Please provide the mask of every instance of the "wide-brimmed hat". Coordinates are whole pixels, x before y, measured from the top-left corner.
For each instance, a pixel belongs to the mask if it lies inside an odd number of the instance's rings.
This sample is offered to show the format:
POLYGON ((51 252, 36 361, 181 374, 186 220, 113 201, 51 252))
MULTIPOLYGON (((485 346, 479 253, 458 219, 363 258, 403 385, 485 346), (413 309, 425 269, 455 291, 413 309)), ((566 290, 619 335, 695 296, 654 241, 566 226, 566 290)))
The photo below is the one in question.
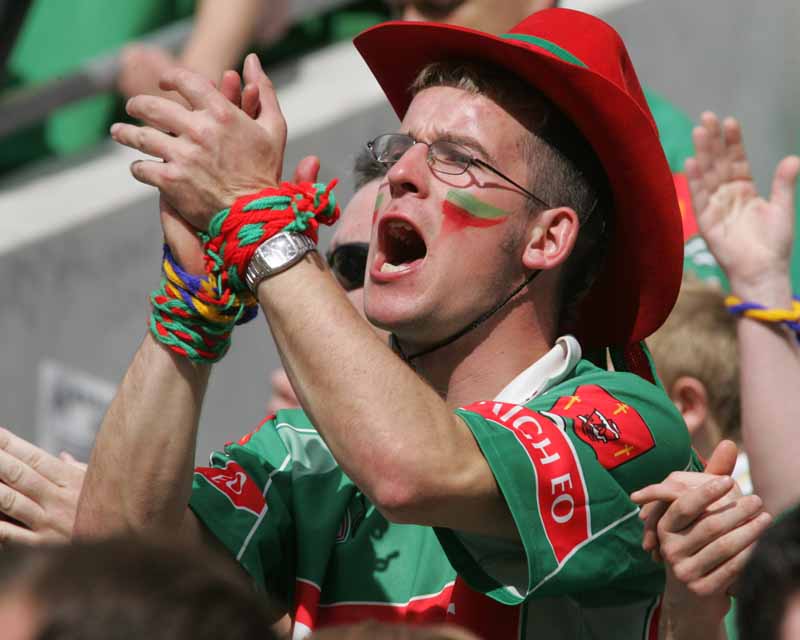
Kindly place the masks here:
POLYGON ((680 214, 671 172, 660 144, 656 127, 622 39, 608 24, 588 14, 564 9, 551 9, 534 13, 502 37, 456 26, 416 22, 389 22, 368 29, 355 39, 355 43, 398 115, 403 117, 413 97, 409 89, 418 74, 428 63, 464 59, 486 61, 507 69, 545 94, 575 125, 593 148, 609 179, 613 200, 614 224, 607 259, 592 288, 580 305, 575 333, 585 348, 630 344, 648 336, 662 324, 672 308, 680 286, 683 250, 680 214))

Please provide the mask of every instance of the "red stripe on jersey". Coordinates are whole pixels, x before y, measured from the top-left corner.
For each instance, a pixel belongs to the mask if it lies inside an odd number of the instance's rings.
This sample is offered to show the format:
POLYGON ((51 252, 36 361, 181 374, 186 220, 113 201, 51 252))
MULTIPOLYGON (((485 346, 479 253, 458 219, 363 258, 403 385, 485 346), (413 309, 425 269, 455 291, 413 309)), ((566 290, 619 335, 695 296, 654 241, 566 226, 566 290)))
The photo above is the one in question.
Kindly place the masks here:
POLYGON ((266 502, 261 489, 258 485, 236 461, 228 460, 224 468, 208 467, 198 467, 193 471, 204 478, 230 501, 235 508, 248 511, 258 516, 266 505, 266 502))
POLYGON ((369 602, 340 602, 320 604, 320 592, 318 587, 309 581, 298 579, 296 583, 294 620, 313 631, 324 627, 353 624, 369 620, 392 624, 429 624, 452 623, 468 629, 481 637, 496 640, 517 640, 520 636, 521 607, 503 605, 485 595, 472 590, 461 578, 456 578, 455 582, 448 583, 438 593, 416 596, 405 603, 369 602))
POLYGON ((320 588, 315 584, 307 580, 297 579, 295 589, 295 611, 293 616, 294 623, 300 623, 311 629, 317 628, 317 621, 320 596, 320 588))
POLYGON ((588 495, 579 460, 568 437, 554 421, 546 416, 520 405, 485 401, 465 407, 465 410, 477 413, 511 431, 522 445, 532 463, 534 471, 539 513, 548 541, 559 564, 591 535, 588 495))
POLYGON ((659 626, 661 611, 663 597, 659 596, 653 606, 649 613, 644 636, 646 640, 659 640, 659 626))

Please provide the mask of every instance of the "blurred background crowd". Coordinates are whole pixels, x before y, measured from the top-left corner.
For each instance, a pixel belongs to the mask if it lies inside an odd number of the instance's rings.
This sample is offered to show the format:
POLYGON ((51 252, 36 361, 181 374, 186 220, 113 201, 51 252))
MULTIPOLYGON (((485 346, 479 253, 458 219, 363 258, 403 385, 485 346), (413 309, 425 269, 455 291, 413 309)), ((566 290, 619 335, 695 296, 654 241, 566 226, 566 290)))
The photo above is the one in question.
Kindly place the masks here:
MULTIPOLYGON (((396 118, 350 42, 365 27, 393 18, 444 21, 500 34, 532 11, 554 6, 553 0, 359 0, 73 0, 0 0, 0 262, 5 303, 0 310, 0 420, 7 428, 0 439, 0 481, 25 495, 22 467, 7 477, 16 460, 35 460, 53 473, 40 472, 39 507, 57 515, 39 529, 12 516, 13 534, 4 533, 0 575, 0 628, 16 628, 13 637, 202 638, 223 627, 231 638, 269 637, 270 611, 226 565, 198 574, 194 560, 160 544, 115 540, 37 551, 24 545, 67 540, 83 473, 100 421, 143 331, 143 310, 160 265, 159 226, 154 191, 132 180, 126 168, 138 155, 109 141, 108 125, 125 119, 124 99, 143 93, 181 97, 159 89, 160 74, 175 66, 189 67, 217 83, 226 69, 239 68, 248 51, 256 51, 276 87, 290 132, 284 166, 293 168, 308 153, 320 155, 322 180, 340 176, 339 201, 374 200, 374 192, 362 193, 382 171, 358 155, 359 143, 396 127, 396 118), (204 625, 182 624, 203 614, 204 625)), ((683 288, 671 318, 648 342, 663 385, 685 419, 697 454, 709 460, 722 440, 732 440, 740 448, 723 474, 732 474, 745 495, 755 491, 778 522, 764 537, 730 590, 740 598, 741 637, 799 637, 800 598, 800 516, 792 509, 800 499, 794 435, 800 374, 797 334, 791 328, 751 327, 725 308, 732 280, 770 271, 780 291, 800 287, 800 258, 794 229, 800 201, 792 192, 797 169, 780 158, 800 152, 800 7, 795 0, 745 1, 572 0, 559 5, 597 14, 621 32, 643 83, 674 178, 683 218, 685 249, 683 288), (700 170, 709 133, 721 127, 708 110, 740 121, 755 190, 764 197, 763 205, 725 219, 705 197, 713 190, 700 170)), ((197 447, 198 459, 261 420, 265 412, 297 403, 275 350, 259 327, 243 328, 208 395, 197 447)), ((368 624, 345 637, 470 637, 452 629, 390 629, 368 624)), ((348 241, 367 242, 369 232, 346 216, 348 241)), ((12 512, 6 493, 0 492, 0 512, 12 512)), ((725 620, 729 638, 737 634, 732 613, 725 620)), ((342 243, 323 235, 323 250, 342 243)), ((349 287, 358 305, 358 282, 349 287)))

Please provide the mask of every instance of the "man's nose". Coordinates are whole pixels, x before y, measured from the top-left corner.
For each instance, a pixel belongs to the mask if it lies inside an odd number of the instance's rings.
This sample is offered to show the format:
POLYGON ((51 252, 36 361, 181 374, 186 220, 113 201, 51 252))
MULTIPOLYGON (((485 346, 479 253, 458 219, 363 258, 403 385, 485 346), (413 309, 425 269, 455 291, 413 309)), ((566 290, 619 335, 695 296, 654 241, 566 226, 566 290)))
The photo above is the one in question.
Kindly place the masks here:
POLYGON ((398 197, 406 193, 412 193, 424 198, 428 194, 428 187, 431 174, 428 162, 429 146, 423 143, 416 143, 408 149, 386 174, 392 193, 392 197, 398 197))

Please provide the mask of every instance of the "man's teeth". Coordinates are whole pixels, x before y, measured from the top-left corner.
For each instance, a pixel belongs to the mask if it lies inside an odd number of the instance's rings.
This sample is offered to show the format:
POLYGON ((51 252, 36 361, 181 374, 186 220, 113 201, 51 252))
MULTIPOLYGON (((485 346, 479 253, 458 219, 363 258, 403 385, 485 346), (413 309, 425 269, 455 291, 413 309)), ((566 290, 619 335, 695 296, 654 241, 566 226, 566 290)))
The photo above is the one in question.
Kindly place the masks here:
POLYGON ((384 262, 380 270, 382 272, 387 273, 403 271, 409 268, 407 264, 395 265, 388 262, 384 262))

